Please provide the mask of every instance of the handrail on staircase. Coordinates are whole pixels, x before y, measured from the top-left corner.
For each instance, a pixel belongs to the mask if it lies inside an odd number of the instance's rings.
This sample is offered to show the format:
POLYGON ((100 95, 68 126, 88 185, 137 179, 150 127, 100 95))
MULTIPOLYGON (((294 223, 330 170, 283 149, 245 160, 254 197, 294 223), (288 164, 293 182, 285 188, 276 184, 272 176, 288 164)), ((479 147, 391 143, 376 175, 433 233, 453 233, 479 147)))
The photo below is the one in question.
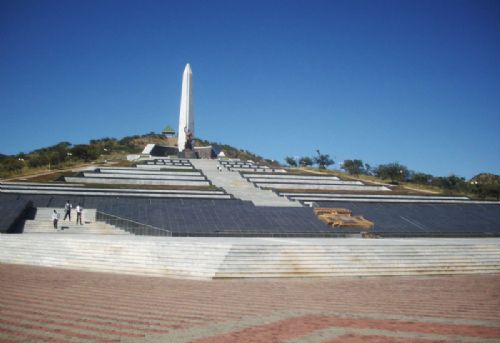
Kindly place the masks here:
POLYGON ((96 213, 96 221, 102 221, 108 224, 110 224, 131 233, 135 235, 160 236, 172 236, 172 232, 169 230, 152 226, 147 224, 142 223, 132 220, 124 218, 97 210, 96 213))

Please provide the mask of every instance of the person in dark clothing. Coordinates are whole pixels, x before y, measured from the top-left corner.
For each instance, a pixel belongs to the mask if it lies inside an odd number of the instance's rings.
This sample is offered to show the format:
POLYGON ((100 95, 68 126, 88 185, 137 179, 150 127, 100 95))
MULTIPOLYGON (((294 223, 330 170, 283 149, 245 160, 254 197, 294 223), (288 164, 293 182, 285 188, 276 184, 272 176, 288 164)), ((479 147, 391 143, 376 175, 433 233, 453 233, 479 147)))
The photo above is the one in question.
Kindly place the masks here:
POLYGON ((68 216, 70 223, 71 221, 71 213, 72 205, 68 200, 65 205, 65 215, 63 219, 65 221, 68 216))

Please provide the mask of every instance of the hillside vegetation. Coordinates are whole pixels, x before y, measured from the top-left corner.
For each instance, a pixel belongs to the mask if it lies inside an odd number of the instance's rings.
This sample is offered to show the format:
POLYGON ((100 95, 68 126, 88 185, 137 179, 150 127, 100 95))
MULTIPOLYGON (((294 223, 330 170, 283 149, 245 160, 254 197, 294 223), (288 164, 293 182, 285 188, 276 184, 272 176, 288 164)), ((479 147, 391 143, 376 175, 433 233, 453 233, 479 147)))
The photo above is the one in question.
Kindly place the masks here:
MULTIPOLYGON (((123 160, 127 154, 139 154, 147 144, 158 144, 174 146, 177 142, 176 138, 150 132, 149 134, 129 136, 119 139, 109 137, 90 140, 88 144, 73 144, 69 142, 63 142, 47 147, 34 150, 28 153, 23 152, 11 156, 0 154, 0 178, 6 178, 41 173, 49 171, 58 171, 90 163, 100 163, 114 161, 115 163, 128 164, 123 160)), ((229 145, 197 139, 193 140, 196 146, 212 145, 218 151, 223 151, 230 158, 239 158, 243 160, 252 160, 257 163, 272 166, 280 166, 275 161, 267 160, 262 157, 245 150, 238 149, 229 145)))
MULTIPOLYGON (((482 199, 500 199, 500 176, 488 173, 481 173, 468 180, 462 177, 452 175, 445 177, 436 176, 410 170, 405 166, 395 162, 372 167, 360 160, 346 160, 340 167, 343 171, 326 169, 335 163, 328 154, 323 154, 317 149, 317 154, 311 157, 302 157, 297 160, 290 157, 285 158, 291 172, 321 173, 334 174, 344 179, 352 179, 372 183, 391 183, 396 191, 400 190, 441 194, 457 195, 461 194, 482 199)), ((125 160, 126 154, 139 154, 146 144, 154 143, 172 146, 176 144, 176 138, 150 132, 143 135, 128 136, 121 139, 111 138, 91 139, 88 144, 73 144, 69 142, 63 142, 27 153, 21 153, 11 156, 0 154, 0 178, 7 178, 27 175, 42 174, 48 171, 61 174, 64 170, 85 164, 111 162, 121 165, 130 165, 125 160)), ((259 164, 274 167, 281 167, 277 161, 267 159, 254 153, 225 144, 198 139, 194 139, 194 146, 201 146, 212 145, 216 151, 224 151, 227 158, 238 158, 242 160, 251 160, 259 164)), ((45 180, 44 176, 39 176, 40 181, 45 180)))
POLYGON ((80 144, 74 145, 69 142, 62 142, 55 145, 35 150, 31 152, 27 153, 22 152, 16 155, 10 156, 0 156, 0 178, 37 173, 49 170, 58 170, 70 168, 74 166, 94 162, 101 162, 113 160, 123 160, 125 155, 140 153, 146 144, 150 142, 158 142, 164 139, 163 136, 152 133, 140 136, 129 136, 121 139, 109 138, 96 139, 90 140, 88 144, 80 144))

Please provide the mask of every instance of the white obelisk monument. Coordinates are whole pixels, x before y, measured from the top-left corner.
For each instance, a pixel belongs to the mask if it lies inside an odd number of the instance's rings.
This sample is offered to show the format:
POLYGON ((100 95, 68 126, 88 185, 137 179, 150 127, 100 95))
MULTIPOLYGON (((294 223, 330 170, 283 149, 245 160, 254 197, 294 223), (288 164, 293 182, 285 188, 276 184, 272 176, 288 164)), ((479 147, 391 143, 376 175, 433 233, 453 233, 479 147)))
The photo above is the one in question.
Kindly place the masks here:
POLYGON ((192 138, 194 134, 194 115, 192 87, 192 72, 189 64, 187 64, 184 70, 182 82, 182 89, 180 107, 179 123, 178 138, 178 148, 179 152, 184 151, 188 135, 191 135, 192 138))

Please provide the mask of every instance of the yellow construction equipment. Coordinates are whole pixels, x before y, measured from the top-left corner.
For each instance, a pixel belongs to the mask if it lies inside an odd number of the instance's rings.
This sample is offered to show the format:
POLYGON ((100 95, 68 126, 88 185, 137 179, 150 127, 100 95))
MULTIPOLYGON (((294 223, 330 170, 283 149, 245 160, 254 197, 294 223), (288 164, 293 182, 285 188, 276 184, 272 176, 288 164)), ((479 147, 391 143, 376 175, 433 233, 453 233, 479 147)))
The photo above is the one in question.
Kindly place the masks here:
POLYGON ((374 227, 374 223, 366 219, 362 215, 352 216, 352 212, 348 209, 342 208, 315 208, 314 211, 318 218, 324 222, 328 225, 334 228, 350 228, 367 229, 371 229, 374 227))

